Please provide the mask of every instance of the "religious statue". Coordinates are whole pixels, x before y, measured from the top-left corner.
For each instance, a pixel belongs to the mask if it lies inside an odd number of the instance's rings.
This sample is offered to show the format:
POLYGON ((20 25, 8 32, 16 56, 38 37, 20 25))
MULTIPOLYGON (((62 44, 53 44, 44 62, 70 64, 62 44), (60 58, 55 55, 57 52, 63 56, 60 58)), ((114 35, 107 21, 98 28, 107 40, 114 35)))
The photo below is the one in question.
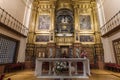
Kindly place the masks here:
POLYGON ((51 33, 51 38, 50 36, 52 42, 53 38, 53 33, 51 33))
POLYGON ((61 23, 68 23, 68 18, 66 17, 64 17, 61 19, 61 23))
POLYGON ((76 39, 78 42, 78 33, 76 33, 76 39))
POLYGON ((71 47, 69 50, 69 58, 72 58, 73 56, 73 49, 71 47))
POLYGON ((83 50, 80 56, 82 57, 80 58, 84 58, 87 57, 87 51, 85 50, 83 50))
POLYGON ((49 48, 49 58, 52 58, 53 54, 53 52, 52 48, 49 48))

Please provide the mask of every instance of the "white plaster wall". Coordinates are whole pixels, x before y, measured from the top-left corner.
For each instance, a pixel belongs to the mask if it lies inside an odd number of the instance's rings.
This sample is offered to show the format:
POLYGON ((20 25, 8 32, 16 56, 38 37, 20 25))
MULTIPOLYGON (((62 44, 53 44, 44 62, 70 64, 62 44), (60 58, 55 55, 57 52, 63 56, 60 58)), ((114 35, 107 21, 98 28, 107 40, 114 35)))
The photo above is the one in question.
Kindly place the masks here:
MULTIPOLYGON (((100 23, 100 27, 101 27, 110 19, 120 10, 120 0, 96 0, 97 2, 97 7, 99 18, 100 23)), ((104 51, 104 58, 105 62, 116 62, 115 57, 115 55, 112 43, 113 40, 120 38, 120 31, 117 32, 110 36, 105 38, 102 38, 102 40, 104 51)))
POLYGON ((113 43, 112 42, 117 39, 120 38, 120 31, 115 34, 106 38, 102 38, 103 45, 104 51, 104 58, 105 62, 111 62, 116 63, 114 50, 113 47, 113 43))
POLYGON ((118 12, 120 11, 120 0, 96 0, 97 4, 98 16, 99 14, 100 27, 101 27, 109 20, 118 12))
POLYGON ((108 38, 102 38, 103 47, 104 51, 104 62, 112 62, 111 56, 112 58, 111 52, 110 43, 109 45, 110 42, 108 38))
POLYGON ((98 10, 97 14, 98 12, 99 25, 101 27, 104 25, 105 21, 104 13, 103 6, 102 5, 104 1, 102 0, 96 0, 97 4, 97 12, 98 10))
POLYGON ((15 18, 22 23, 23 23, 24 16, 25 10, 25 6, 26 6, 24 1, 22 0, 0 0, 0 7, 4 9, 15 18))
POLYGON ((20 41, 20 45, 19 49, 17 62, 24 62, 25 60, 25 55, 26 43, 26 38, 22 38, 21 36, 20 41))
POLYGON ((103 0, 103 4, 105 17, 106 21, 107 21, 114 15, 119 11, 120 11, 120 0, 103 0))

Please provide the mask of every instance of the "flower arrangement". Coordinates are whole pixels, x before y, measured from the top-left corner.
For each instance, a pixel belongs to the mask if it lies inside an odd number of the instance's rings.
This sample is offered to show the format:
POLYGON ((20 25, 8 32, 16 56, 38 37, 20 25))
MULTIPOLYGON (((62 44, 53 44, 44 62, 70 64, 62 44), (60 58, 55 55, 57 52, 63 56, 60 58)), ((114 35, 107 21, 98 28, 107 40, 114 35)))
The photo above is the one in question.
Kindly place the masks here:
POLYGON ((60 73, 67 69, 67 63, 65 62, 61 62, 59 61, 55 63, 55 71, 56 73, 60 73))

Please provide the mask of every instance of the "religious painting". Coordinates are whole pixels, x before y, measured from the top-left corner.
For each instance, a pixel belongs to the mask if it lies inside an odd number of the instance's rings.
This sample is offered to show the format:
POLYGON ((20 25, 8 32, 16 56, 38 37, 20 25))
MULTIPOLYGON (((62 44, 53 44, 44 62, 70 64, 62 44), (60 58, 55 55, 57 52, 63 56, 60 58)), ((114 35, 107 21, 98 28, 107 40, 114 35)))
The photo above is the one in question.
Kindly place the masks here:
POLYGON ((80 26, 80 30, 91 30, 91 20, 90 15, 80 15, 79 20, 80 26))
POLYGON ((35 41, 38 42, 48 42, 49 40, 49 35, 37 35, 35 41))
POLYGON ((50 16, 48 15, 40 15, 39 17, 39 21, 38 30, 45 29, 43 30, 48 30, 50 27, 50 16))
POLYGON ((69 51, 68 53, 69 57, 69 58, 73 58, 73 48, 69 48, 68 52, 69 51))
POLYGON ((94 42, 94 36, 92 35, 80 35, 80 42, 94 42))

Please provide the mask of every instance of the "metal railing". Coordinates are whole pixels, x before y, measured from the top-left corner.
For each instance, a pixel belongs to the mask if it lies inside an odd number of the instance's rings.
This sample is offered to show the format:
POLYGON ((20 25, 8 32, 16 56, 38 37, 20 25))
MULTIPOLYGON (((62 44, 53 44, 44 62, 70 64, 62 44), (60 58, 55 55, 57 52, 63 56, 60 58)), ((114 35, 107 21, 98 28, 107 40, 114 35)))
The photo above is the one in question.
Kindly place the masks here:
POLYGON ((101 30, 101 32, 102 36, 103 36, 112 30, 117 27, 119 27, 120 23, 120 11, 117 13, 107 22, 100 28, 101 30))
POLYGON ((16 19, 3 9, 0 7, 0 23, 1 23, 5 25, 6 25, 6 27, 11 29, 20 34, 26 37, 28 32, 28 28, 26 27, 20 22, 16 19))

